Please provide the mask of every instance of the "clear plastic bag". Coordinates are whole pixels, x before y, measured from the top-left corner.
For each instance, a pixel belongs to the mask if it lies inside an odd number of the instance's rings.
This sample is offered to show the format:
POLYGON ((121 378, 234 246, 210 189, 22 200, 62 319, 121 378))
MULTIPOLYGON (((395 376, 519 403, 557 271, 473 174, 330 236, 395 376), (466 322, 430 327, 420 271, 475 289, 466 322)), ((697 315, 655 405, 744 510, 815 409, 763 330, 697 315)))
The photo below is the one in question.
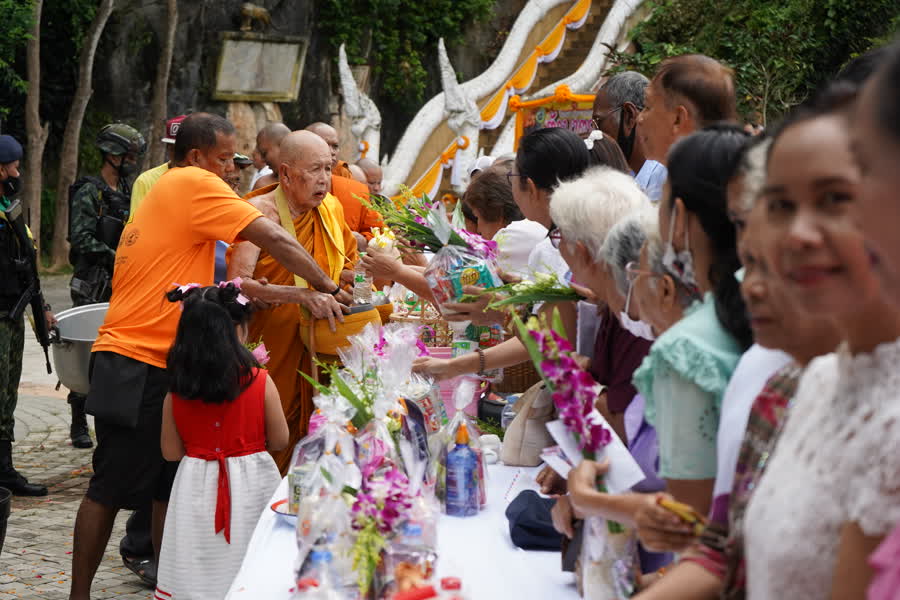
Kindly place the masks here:
POLYGON ((448 245, 438 251, 424 271, 424 275, 441 310, 445 312, 444 303, 457 301, 463 296, 463 286, 481 286, 487 288, 496 287, 502 285, 497 269, 496 263, 493 259, 480 256, 465 247, 453 245, 448 245))
POLYGON ((298 580, 302 575, 307 557, 313 549, 326 547, 332 553, 334 570, 341 575, 352 571, 352 558, 350 552, 352 547, 350 506, 345 495, 345 488, 359 489, 362 483, 362 475, 355 461, 355 440, 346 428, 356 411, 343 396, 321 394, 313 398, 317 408, 316 425, 311 428, 311 432, 296 445, 288 475, 290 504, 296 505, 297 522, 296 535, 299 556, 295 566, 298 580))
POLYGON ((346 425, 356 412, 346 399, 337 395, 318 395, 314 399, 319 414, 310 433, 298 442, 294 450, 288 474, 289 506, 291 512, 296 514, 301 501, 305 496, 317 493, 321 488, 329 486, 328 477, 340 481, 342 485, 357 489, 361 482, 361 474, 355 463, 353 436, 347 430, 346 425))
POLYGON ((447 412, 440 394, 440 387, 433 382, 429 377, 413 373, 403 390, 403 397, 412 402, 422 411, 427 432, 432 434, 448 423, 447 412))
POLYGON ((457 431, 463 423, 467 430, 469 439, 468 444, 477 455, 478 465, 477 481, 479 490, 479 502, 481 507, 486 506, 486 471, 483 451, 477 435, 478 430, 470 417, 464 412, 464 408, 471 402, 478 384, 474 379, 462 379, 454 393, 454 405, 457 411, 447 424, 431 438, 431 465, 429 471, 429 480, 434 481, 435 495, 441 506, 445 508, 446 496, 446 467, 448 454, 456 446, 457 431))
POLYGON ((631 597, 636 590, 636 583, 639 566, 636 531, 596 516, 585 518, 581 561, 583 599, 588 600, 623 600, 631 597))

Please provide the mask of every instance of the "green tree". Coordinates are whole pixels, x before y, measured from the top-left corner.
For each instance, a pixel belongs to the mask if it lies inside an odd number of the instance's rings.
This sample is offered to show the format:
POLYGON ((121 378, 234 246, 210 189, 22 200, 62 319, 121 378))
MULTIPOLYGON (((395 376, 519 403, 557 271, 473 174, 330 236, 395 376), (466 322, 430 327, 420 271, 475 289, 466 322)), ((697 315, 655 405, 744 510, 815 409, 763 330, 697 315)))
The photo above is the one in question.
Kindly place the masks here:
POLYGON ((489 18, 495 0, 318 0, 318 23, 335 51, 343 43, 347 44, 348 61, 359 64, 370 63, 382 95, 391 96, 400 106, 411 107, 423 102, 429 72, 424 61, 427 56, 433 56, 438 39, 442 37, 449 43, 459 40, 466 25, 489 18))
MULTIPOLYGON (((27 43, 33 23, 33 4, 31 0, 0 0, 0 13, 2 17, 0 27, 0 84, 15 90, 17 96, 24 94, 26 90, 26 84, 21 74, 16 68, 16 59, 24 49, 27 43)), ((6 115, 9 111, 9 107, 0 106, 0 116, 6 115)))

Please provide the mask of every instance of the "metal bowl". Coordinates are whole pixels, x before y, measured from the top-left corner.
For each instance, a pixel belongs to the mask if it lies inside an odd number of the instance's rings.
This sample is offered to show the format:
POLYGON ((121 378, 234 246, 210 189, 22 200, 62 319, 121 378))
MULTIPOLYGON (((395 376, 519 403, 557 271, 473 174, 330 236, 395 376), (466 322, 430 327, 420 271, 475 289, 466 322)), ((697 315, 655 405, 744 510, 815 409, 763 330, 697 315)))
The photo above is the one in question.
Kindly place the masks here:
POLYGON ((51 339, 53 361, 57 376, 62 385, 74 392, 87 395, 89 388, 89 369, 91 350, 99 328, 104 321, 109 303, 98 303, 71 308, 56 315, 58 323, 51 339))

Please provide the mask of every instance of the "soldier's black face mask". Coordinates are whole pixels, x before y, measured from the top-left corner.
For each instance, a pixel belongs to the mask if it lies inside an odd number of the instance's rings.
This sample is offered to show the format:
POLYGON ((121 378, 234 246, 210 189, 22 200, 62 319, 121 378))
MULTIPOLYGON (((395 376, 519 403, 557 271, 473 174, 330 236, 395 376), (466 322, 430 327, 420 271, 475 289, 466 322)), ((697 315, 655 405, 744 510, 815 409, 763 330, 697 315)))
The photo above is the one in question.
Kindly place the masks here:
POLYGON ((18 194, 21 188, 20 181, 20 177, 9 177, 2 182, 3 186, 3 195, 8 198, 12 198, 18 194))

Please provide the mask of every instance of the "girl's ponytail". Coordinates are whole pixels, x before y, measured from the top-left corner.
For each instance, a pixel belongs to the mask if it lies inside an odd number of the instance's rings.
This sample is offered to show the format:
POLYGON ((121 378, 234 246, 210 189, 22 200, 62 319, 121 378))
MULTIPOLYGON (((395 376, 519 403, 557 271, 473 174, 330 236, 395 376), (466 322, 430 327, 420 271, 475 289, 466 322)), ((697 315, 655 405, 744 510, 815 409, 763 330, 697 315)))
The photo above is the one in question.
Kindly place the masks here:
POLYGON ((252 312, 252 305, 240 290, 239 281, 230 281, 217 286, 201 287, 196 284, 179 285, 165 294, 169 302, 182 302, 182 313, 174 342, 169 352, 167 363, 171 391, 186 399, 199 399, 205 402, 218 403, 234 400, 251 383, 255 360, 239 339, 235 328, 248 322, 252 312))

